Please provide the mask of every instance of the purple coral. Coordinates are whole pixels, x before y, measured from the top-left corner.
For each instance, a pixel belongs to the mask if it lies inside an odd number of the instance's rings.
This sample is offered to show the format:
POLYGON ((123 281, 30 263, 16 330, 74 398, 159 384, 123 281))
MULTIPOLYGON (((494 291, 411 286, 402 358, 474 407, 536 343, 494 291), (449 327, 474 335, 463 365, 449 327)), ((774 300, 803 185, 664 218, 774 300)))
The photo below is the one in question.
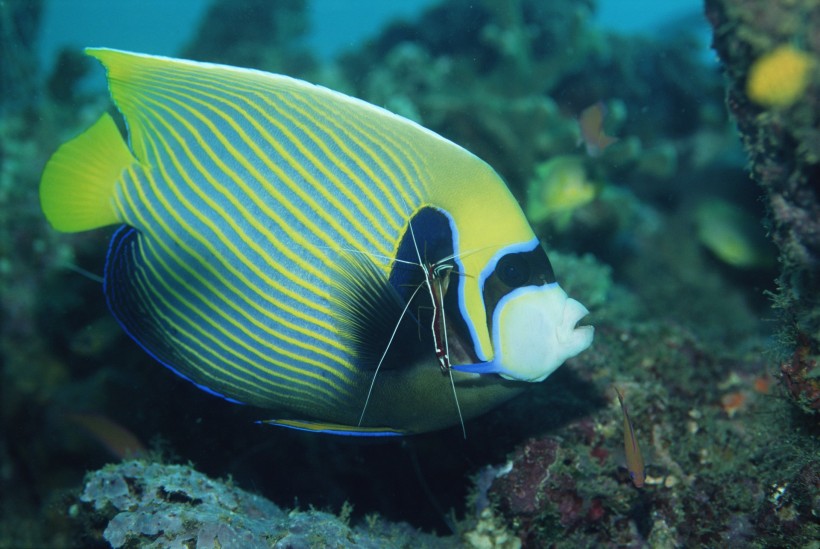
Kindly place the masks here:
POLYGON ((521 526, 522 537, 531 538, 537 528, 542 528, 547 524, 556 522, 564 529, 573 529, 585 522, 595 522, 604 516, 605 510, 600 501, 586 498, 582 495, 571 472, 577 464, 577 458, 562 447, 558 439, 551 437, 543 437, 529 440, 517 449, 512 459, 512 467, 509 472, 497 478, 490 491, 491 496, 505 516, 512 519, 521 526))

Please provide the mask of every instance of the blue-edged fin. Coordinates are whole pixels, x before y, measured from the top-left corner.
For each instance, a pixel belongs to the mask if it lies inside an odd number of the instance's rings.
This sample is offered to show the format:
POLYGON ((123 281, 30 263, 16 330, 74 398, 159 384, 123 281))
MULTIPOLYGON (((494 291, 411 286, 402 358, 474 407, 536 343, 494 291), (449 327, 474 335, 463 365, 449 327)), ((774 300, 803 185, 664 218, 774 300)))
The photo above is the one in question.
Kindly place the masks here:
POLYGON ((76 232, 89 230, 121 222, 114 207, 114 194, 116 185, 125 168, 136 162, 111 116, 105 113, 97 122, 84 132, 61 146, 50 159, 45 167, 40 186, 41 207, 49 223, 56 229, 63 232, 76 232))
POLYGON ((155 310, 149 306, 150 300, 140 274, 139 259, 141 254, 138 230, 128 226, 123 226, 116 232, 111 241, 106 262, 104 277, 104 293, 110 310, 123 329, 150 355, 179 376, 193 383, 202 390, 234 403, 245 404, 240 401, 226 396, 201 383, 196 383, 188 373, 194 370, 188 359, 179 352, 180 345, 175 340, 178 331, 174 325, 158 317, 155 310))
POLYGON ((375 437, 388 437, 405 436, 411 433, 400 430, 383 427, 358 427, 322 422, 284 419, 269 420, 259 421, 258 423, 276 426, 301 431, 342 436, 375 437))

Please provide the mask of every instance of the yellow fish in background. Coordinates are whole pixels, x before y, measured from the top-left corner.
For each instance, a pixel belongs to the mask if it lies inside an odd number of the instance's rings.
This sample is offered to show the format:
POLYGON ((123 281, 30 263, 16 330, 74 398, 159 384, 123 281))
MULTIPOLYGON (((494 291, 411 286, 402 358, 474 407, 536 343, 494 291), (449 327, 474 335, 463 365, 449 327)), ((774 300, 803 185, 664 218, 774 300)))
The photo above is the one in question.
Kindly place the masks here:
POLYGON ((457 145, 412 122, 354 98, 292 78, 252 70, 103 49, 85 50, 107 68, 110 92, 129 129, 126 144, 109 114, 59 149, 45 167, 40 190, 42 208, 48 221, 60 231, 83 231, 114 224, 125 224, 111 239, 103 287, 111 311, 128 334, 158 361, 203 389, 233 401, 273 410, 287 418, 272 421, 276 425, 335 434, 380 436, 423 432, 446 427, 480 414, 520 392, 527 382, 542 381, 566 360, 590 346, 594 328, 575 325, 588 311, 557 286, 547 257, 508 188, 487 164, 457 145))
POLYGON ((599 194, 601 185, 591 180, 584 159, 576 155, 561 155, 536 165, 534 175, 528 185, 526 208, 527 219, 536 224, 551 220, 559 232, 568 226, 574 212, 583 206, 592 202, 599 194))

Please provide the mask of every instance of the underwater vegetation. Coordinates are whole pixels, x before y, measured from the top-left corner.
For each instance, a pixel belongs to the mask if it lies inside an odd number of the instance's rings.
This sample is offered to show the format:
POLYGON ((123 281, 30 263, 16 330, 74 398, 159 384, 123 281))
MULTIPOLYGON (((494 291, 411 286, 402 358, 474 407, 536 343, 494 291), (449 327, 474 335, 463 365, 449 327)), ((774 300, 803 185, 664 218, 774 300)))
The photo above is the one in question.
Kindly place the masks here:
POLYGON ((297 547, 315 543, 482 547, 679 546, 809 546, 819 538, 818 352, 817 219, 816 87, 819 13, 812 2, 707 0, 706 9, 722 66, 708 65, 687 33, 637 37, 602 32, 590 23, 594 1, 447 0, 407 20, 394 22, 332 62, 319 62, 303 47, 307 2, 213 2, 192 41, 176 56, 280 72, 327 86, 415 120, 487 161, 503 178, 547 250, 557 281, 589 309, 596 340, 588 350, 490 413, 451 428, 376 444, 259 425, 260 410, 223 401, 160 368, 120 328, 108 310, 99 280, 112 230, 66 235, 50 229, 40 210, 38 184, 48 157, 112 109, 107 94, 84 91, 84 81, 104 77, 79 51, 67 50, 53 66, 32 70, 38 22, 35 3, 9 2, 2 4, 3 72, 12 51, 19 87, 0 97, 0 295, 0 546, 96 547, 243 540, 297 547), (615 388, 621 390, 646 473, 641 489, 634 483, 635 462, 615 388), (581 122, 586 108, 605 105, 593 113, 605 146, 588 153, 581 122), (760 244, 773 239, 779 262, 760 244))
POLYGON ((709 0, 706 13, 714 29, 714 47, 725 65, 728 82, 727 103, 737 121, 744 147, 750 159, 750 173, 765 193, 770 234, 779 251, 780 273, 773 302, 781 317, 780 337, 784 341, 779 353, 787 389, 802 411, 816 414, 820 408, 820 389, 818 385, 817 360, 820 347, 820 201, 817 182, 820 159, 817 122, 820 105, 818 70, 820 8, 813 2, 741 2, 709 0))

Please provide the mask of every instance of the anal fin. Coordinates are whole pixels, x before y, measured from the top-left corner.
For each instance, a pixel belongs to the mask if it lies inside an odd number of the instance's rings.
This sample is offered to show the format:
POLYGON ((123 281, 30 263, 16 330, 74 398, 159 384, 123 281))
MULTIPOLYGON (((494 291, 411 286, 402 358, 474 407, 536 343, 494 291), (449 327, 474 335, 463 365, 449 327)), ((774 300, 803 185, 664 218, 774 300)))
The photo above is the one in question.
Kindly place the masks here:
POLYGON ((306 432, 327 434, 339 436, 372 437, 391 437, 404 436, 410 434, 406 431, 399 430, 386 427, 361 427, 314 421, 285 419, 260 420, 258 423, 276 426, 306 432))

